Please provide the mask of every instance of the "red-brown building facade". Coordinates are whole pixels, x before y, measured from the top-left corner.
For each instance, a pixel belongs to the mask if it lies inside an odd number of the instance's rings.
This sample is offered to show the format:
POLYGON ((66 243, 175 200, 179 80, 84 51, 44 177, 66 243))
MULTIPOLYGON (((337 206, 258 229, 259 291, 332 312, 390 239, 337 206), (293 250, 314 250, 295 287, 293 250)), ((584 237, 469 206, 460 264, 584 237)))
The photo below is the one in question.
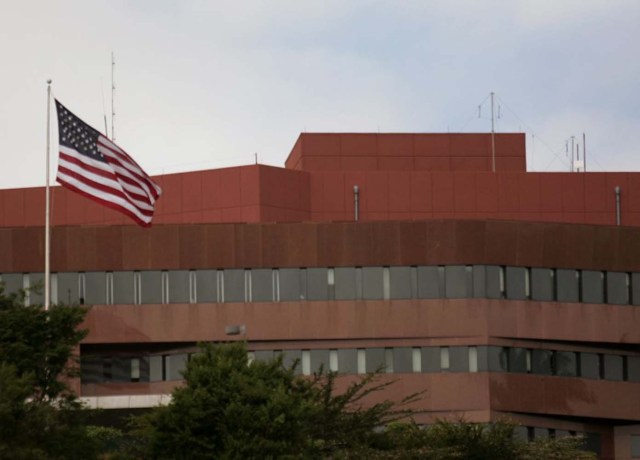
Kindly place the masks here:
MULTIPOLYGON (((91 332, 81 345, 82 377, 77 390, 92 406, 122 409, 148 407, 162 401, 180 381, 180 371, 199 341, 247 340, 254 359, 264 359, 283 351, 286 361, 300 360, 299 372, 307 374, 322 366, 347 374, 365 373, 382 366, 397 381, 385 396, 392 399, 423 390, 421 423, 452 415, 483 422, 509 417, 523 424, 517 433, 523 437, 583 435, 604 460, 640 457, 640 173, 527 173, 524 134, 496 134, 494 157, 489 134, 304 134, 300 135, 283 168, 257 165, 158 176, 163 192, 151 230, 138 228, 116 213, 57 187, 52 193, 52 298, 58 302, 82 302, 92 306, 86 322, 91 332), (243 325, 244 335, 227 336, 226 327, 243 325)), ((8 291, 31 286, 42 279, 44 253, 43 188, 0 190, 0 275, 8 291)), ((35 291, 28 301, 42 301, 35 291)))

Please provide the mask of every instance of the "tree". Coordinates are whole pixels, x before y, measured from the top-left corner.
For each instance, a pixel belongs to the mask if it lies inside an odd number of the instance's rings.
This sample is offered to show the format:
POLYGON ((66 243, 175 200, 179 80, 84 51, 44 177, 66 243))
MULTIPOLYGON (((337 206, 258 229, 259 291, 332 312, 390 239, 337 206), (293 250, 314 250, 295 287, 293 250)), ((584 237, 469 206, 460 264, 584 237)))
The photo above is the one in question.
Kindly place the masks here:
POLYGON ((340 397, 334 394, 335 374, 322 372, 310 379, 297 376, 292 368, 284 368, 281 357, 269 362, 258 361, 248 362, 246 345, 239 343, 215 346, 206 343, 200 352, 190 361, 184 374, 185 385, 173 391, 171 404, 159 408, 135 421, 136 434, 146 440, 146 450, 143 455, 155 458, 306 458, 323 457, 357 444, 368 442, 374 428, 401 415, 387 402, 361 407, 357 404, 370 393, 381 389, 384 385, 370 385, 371 376, 352 384, 340 397))
POLYGON ((416 412, 406 405, 415 402, 419 394, 396 403, 389 401, 374 403, 368 397, 394 384, 388 381, 379 382, 377 373, 357 378, 342 391, 337 390, 337 373, 321 371, 310 378, 295 375, 294 368, 284 368, 281 356, 269 362, 258 361, 248 362, 246 345, 239 343, 214 346, 210 344, 202 345, 201 351, 189 361, 184 376, 184 385, 174 390, 171 403, 134 420, 133 438, 138 440, 137 449, 129 454, 136 458, 244 459, 251 458, 411 459, 442 460, 469 459, 490 460, 594 459, 593 455, 579 451, 579 440, 572 439, 527 443, 514 438, 515 424, 503 421, 491 424, 476 424, 460 421, 455 423, 440 421, 426 429, 405 420, 416 412))
POLYGON ((0 458, 92 458, 95 452, 94 444, 86 435, 81 405, 67 383, 68 378, 78 375, 73 352, 87 332, 77 329, 86 314, 86 309, 76 306, 54 306, 47 312, 40 306, 24 306, 22 293, 6 296, 0 285, 0 458))

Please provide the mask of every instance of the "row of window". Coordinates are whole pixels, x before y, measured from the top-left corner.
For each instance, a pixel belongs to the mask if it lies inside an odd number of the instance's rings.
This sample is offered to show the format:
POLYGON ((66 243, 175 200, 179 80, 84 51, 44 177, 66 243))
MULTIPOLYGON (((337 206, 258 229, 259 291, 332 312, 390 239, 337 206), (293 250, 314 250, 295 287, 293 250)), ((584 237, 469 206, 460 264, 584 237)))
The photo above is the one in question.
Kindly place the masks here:
MULTIPOLYGON (((55 273, 52 278, 52 298, 55 303, 128 304, 234 302, 259 302, 313 300, 430 299, 441 298, 488 298, 522 300, 599 303, 640 305, 640 273, 612 272, 585 270, 515 267, 488 265, 450 266, 351 267, 317 268, 245 269, 87 272, 55 273)), ((43 274, 25 273, 0 275, 7 292, 42 284, 43 274)), ((28 300, 33 304, 42 302, 42 295, 36 291, 31 291, 28 300)))
POLYGON ((572 431, 520 425, 516 427, 514 431, 514 436, 518 439, 526 441, 533 441, 537 439, 558 438, 573 436, 583 436, 582 450, 593 452, 597 454, 601 454, 601 439, 599 433, 588 433, 572 431))
MULTIPOLYGON (((551 375, 620 381, 640 382, 640 356, 632 356, 584 352, 560 351, 512 347, 482 346, 445 346, 441 347, 414 347, 347 349, 278 350, 263 350, 250 352, 250 360, 269 360, 279 353, 283 353, 284 366, 290 366, 298 360, 297 372, 308 375, 322 368, 347 374, 363 374, 381 370, 388 373, 480 372, 503 372, 551 375)), ((174 354, 121 357, 94 355, 81 357, 81 383, 126 382, 180 380, 191 352, 174 354)))

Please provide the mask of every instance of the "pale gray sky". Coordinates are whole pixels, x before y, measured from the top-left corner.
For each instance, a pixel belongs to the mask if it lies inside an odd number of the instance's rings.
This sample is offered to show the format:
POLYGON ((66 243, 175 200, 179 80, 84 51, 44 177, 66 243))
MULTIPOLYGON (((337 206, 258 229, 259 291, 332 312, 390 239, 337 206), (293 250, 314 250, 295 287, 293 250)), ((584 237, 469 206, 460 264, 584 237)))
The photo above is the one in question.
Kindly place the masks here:
MULTIPOLYGON (((489 131, 488 93, 494 90, 502 106, 498 131, 526 131, 529 171, 569 170, 564 151, 565 139, 586 133, 590 171, 640 170, 640 0, 597 0, 298 1, 172 1, 164 0, 20 1, 0 0, 0 54, 4 60, 0 74, 0 188, 44 185, 45 172, 46 79, 53 78, 53 94, 84 120, 104 132, 103 103, 110 119, 111 51, 116 56, 116 142, 133 156, 151 175, 251 163, 256 151, 261 163, 282 166, 300 131, 397 132, 489 131), (477 106, 485 100, 480 120, 477 106)), ((57 138, 52 138, 52 178, 55 172, 57 138)))

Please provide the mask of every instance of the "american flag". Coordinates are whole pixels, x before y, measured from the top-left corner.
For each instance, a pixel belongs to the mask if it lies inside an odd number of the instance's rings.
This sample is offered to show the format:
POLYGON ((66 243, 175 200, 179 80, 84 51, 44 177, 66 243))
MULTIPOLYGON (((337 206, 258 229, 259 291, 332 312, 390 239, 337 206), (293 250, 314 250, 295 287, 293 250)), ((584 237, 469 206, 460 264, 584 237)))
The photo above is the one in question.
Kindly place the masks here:
POLYGON ((161 189, 127 153, 102 134, 81 120, 56 100, 56 106, 58 118, 59 146, 59 162, 56 180, 65 187, 101 204, 114 209, 130 217, 141 226, 150 226, 154 211, 154 205, 161 193, 161 189))

